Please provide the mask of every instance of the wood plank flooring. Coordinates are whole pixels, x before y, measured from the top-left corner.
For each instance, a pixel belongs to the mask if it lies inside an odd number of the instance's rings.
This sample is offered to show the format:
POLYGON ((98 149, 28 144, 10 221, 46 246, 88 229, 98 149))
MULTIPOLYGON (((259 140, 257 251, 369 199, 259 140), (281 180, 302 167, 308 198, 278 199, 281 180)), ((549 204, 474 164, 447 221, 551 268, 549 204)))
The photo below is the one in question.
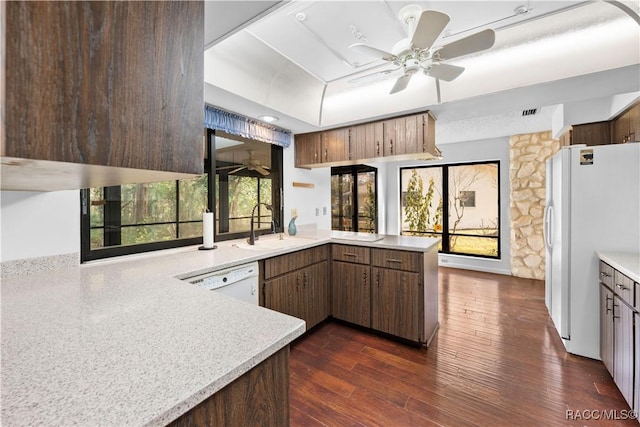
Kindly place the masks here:
POLYGON ((439 332, 428 349, 417 349, 334 322, 324 324, 292 345, 290 364, 290 405, 292 426, 558 426, 564 425, 639 426, 636 420, 603 420, 608 415, 622 417, 629 408, 601 362, 567 354, 546 311, 543 282, 469 271, 441 268, 439 273, 440 281, 439 332), (567 410, 582 416, 567 420, 567 410))

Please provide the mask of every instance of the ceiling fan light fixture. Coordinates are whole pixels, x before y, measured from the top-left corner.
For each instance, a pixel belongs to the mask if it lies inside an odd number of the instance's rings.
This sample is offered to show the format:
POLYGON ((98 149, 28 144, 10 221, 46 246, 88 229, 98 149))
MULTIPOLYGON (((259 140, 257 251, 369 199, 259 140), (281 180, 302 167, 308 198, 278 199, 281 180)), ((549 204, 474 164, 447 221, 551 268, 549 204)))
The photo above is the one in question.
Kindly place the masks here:
POLYGON ((279 118, 275 116, 269 115, 260 115, 262 116, 258 116, 258 119, 265 122, 270 123, 274 122, 279 120, 279 118))

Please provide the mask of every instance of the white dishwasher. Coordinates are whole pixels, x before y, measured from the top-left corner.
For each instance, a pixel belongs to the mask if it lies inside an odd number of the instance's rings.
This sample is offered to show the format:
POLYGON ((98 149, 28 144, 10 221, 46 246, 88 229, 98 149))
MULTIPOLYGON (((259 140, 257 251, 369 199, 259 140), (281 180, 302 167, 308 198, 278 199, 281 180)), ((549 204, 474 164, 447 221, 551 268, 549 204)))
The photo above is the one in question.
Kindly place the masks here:
POLYGON ((257 305, 259 304, 259 300, 258 287, 259 283, 258 272, 258 262, 250 263, 222 270, 182 279, 203 288, 211 290, 257 305))

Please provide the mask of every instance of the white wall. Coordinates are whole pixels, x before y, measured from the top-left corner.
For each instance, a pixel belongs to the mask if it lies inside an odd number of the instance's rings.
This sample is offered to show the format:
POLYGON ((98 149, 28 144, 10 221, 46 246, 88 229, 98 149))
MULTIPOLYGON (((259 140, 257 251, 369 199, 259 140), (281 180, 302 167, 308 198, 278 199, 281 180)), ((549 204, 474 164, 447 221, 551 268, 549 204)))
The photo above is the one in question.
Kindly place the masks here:
POLYGON ((4 191, 0 192, 0 261, 68 254, 80 252, 80 197, 78 189, 71 191, 45 192, 32 192, 4 191))
POLYGON ((283 150, 284 224, 285 230, 291 218, 291 209, 297 209, 298 217, 295 225, 307 225, 314 224, 320 229, 331 229, 331 202, 330 167, 310 170, 295 168, 295 150, 293 142, 290 147, 283 150), (293 187, 293 182, 313 184, 314 188, 293 187))
POLYGON ((457 267, 504 274, 510 274, 510 219, 509 196, 510 191, 509 174, 509 137, 501 137, 492 139, 444 144, 440 146, 445 160, 428 162, 412 161, 388 163, 386 167, 386 179, 384 185, 385 197, 384 202, 386 234, 398 235, 400 231, 400 214, 399 171, 400 167, 454 163, 460 163, 489 160, 500 160, 500 219, 501 233, 500 240, 501 258, 497 260, 455 255, 439 255, 439 263, 443 266, 457 267))

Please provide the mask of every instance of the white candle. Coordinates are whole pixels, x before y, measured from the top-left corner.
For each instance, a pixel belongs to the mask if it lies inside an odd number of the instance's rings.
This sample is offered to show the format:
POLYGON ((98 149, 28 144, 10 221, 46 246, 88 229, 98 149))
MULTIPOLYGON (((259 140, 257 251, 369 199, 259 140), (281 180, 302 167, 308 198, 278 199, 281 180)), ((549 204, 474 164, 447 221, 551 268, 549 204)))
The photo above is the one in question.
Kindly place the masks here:
POLYGON ((203 247, 207 249, 213 248, 214 244, 214 218, 212 212, 205 212, 203 215, 203 247))

